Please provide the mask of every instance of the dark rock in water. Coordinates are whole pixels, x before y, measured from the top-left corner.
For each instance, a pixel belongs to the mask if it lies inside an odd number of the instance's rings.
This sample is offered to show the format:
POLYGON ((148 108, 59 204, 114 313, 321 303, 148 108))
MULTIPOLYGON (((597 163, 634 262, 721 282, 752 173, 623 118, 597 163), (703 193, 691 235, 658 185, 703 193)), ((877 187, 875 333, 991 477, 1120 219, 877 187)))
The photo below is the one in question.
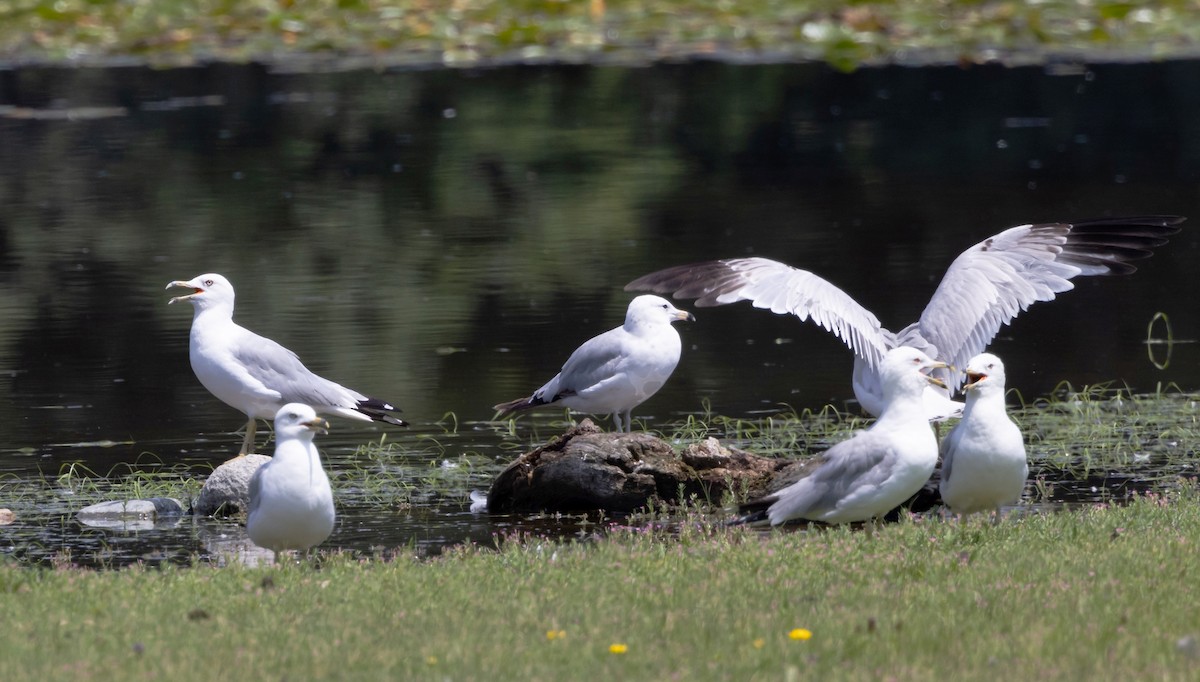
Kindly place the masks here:
POLYGON ((250 454, 229 460, 217 467, 207 479, 193 508, 193 512, 200 515, 229 514, 248 511, 249 503, 249 482, 255 471, 272 458, 264 455, 250 454))
MULTIPOLYGON (((690 445, 680 453, 659 437, 645 433, 605 433, 588 418, 556 439, 519 457, 498 476, 489 490, 486 509, 491 512, 528 511, 588 511, 631 512, 651 503, 673 503, 696 496, 717 505, 727 491, 735 491, 742 500, 755 500, 792 484, 812 469, 813 457, 794 460, 762 457, 720 444, 714 437, 690 445)), ((936 477, 903 506, 914 512, 926 511, 939 503, 936 477)), ((893 521, 899 512, 895 510, 885 518, 893 521)))
POLYGON ((774 471, 789 462, 758 456, 723 446, 714 437, 691 445, 679 453, 666 441, 648 433, 604 433, 588 418, 559 438, 520 457, 506 468, 491 485, 486 508, 492 512, 545 510, 550 511, 592 511, 629 512, 646 506, 648 502, 671 503, 696 496, 717 504, 729 490, 752 496, 762 494, 774 471))

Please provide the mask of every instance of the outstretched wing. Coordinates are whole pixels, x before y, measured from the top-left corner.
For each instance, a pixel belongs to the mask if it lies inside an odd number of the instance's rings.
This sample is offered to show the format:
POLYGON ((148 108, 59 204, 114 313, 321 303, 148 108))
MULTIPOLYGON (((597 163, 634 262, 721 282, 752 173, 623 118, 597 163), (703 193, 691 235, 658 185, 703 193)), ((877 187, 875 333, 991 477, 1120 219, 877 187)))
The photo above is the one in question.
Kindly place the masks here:
POLYGON ((950 266, 918 322, 896 334, 899 344, 936 346, 938 358, 960 367, 985 349, 1000 329, 1035 302, 1053 300, 1057 294, 1074 288, 1070 280, 1076 276, 1127 274, 1137 269, 1129 262, 1149 257, 1153 249, 1166 243, 1168 236, 1177 232, 1184 218, 1175 216, 1142 216, 1067 223, 1030 224, 1010 228, 975 245, 960 254, 950 266))
POLYGON ((651 291, 686 299, 695 298, 697 306, 706 307, 748 300, 755 306, 780 314, 791 313, 803 321, 810 318, 825 329, 834 333, 853 351, 874 367, 881 361, 884 353, 893 346, 890 332, 883 328, 876 316, 836 286, 813 273, 765 258, 753 257, 712 261, 672 267, 643 276, 625 286, 625 291, 651 291))

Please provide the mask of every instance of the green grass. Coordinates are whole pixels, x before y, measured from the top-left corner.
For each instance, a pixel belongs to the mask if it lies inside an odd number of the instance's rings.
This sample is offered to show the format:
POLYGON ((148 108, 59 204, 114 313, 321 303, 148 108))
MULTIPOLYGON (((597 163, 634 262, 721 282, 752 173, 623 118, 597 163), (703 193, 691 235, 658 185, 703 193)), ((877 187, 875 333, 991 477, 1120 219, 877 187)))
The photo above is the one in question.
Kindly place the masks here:
POLYGON ((0 5, 0 59, 69 62, 134 57, 162 65, 212 60, 275 62, 286 58, 349 59, 356 62, 473 65, 497 60, 644 61, 662 58, 731 54, 760 54, 767 58, 818 59, 846 69, 890 60, 955 62, 1002 58, 1012 61, 1040 61, 1053 54, 1154 58, 1194 54, 1200 35, 1200 18, 1187 0, 1130 3, 1124 0, 1045 0, 1041 2, 936 0, 834 2, 830 0, 702 0, 596 0, 569 2, 558 0, 463 0, 447 3, 412 0, 322 0, 300 3, 283 0, 189 0, 102 2, 91 0, 13 0, 0 5))
POLYGON ((980 519, 965 526, 929 518, 887 526, 873 537, 844 528, 772 533, 723 529, 693 518, 670 536, 640 527, 616 532, 603 542, 566 544, 533 537, 510 539, 498 552, 467 547, 431 561, 324 558, 320 565, 107 571, 33 570, 0 565, 0 617, 7 626, 0 652, 0 678, 7 680, 238 677, 242 679, 662 680, 897 679, 1194 679, 1200 673, 1195 612, 1200 564, 1200 494, 1186 485, 1174 495, 1135 499, 1132 504, 1010 519, 995 528, 980 519), (813 633, 807 641, 788 636, 798 628, 813 633))
MULTIPOLYGON (((1106 387, 1062 388, 1055 395, 1012 410, 1028 434, 1035 465, 1076 471, 1161 469, 1156 494, 1119 505, 1092 505, 1058 513, 1030 513, 991 527, 982 516, 963 526, 931 515, 887 525, 873 537, 844 527, 774 532, 722 528, 720 510, 657 509, 570 541, 527 535, 500 539, 500 551, 469 546, 418 561, 412 549, 382 549, 391 559, 324 553, 315 564, 257 568, 205 565, 95 571, 72 568, 65 554, 53 569, 0 560, 0 621, 7 625, 0 647, 0 680, 201 677, 235 673, 241 678, 493 680, 619 679, 623 680, 930 679, 1193 679, 1200 674, 1200 626, 1193 615, 1200 564, 1200 492, 1186 475, 1195 441, 1196 399, 1173 389, 1142 397, 1106 387), (811 632, 809 640, 788 636, 799 629, 811 632)), ((492 458, 427 437, 417 444, 371 443, 344 462, 335 483, 343 495, 385 507, 420 502, 417 488, 447 495, 486 476, 492 458)), ((746 448, 785 455, 842 439, 863 421, 829 410, 744 420, 706 414, 673 424, 665 434, 684 443, 715 434, 746 448)), ((40 491, 68 491, 72 500, 112 494, 171 493, 178 471, 143 477, 132 467, 98 474, 72 466, 42 480, 40 491)), ((20 481, 2 480, 0 492, 16 493, 17 508, 38 507, 44 492, 24 492, 20 481)))

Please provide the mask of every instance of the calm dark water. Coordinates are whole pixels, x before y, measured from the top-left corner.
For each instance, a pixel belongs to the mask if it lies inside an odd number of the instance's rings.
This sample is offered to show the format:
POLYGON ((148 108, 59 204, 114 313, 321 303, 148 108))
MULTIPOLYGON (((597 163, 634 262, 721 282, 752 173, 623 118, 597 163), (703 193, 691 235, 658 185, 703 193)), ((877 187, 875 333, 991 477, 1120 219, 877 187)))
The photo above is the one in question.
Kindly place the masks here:
MULTIPOLYGON (((916 318, 945 268, 959 251, 1012 224, 1120 214, 1174 212, 1194 219, 1132 277, 1080 279, 1076 290, 1026 312, 991 347, 1007 361, 1010 386, 1033 398, 1058 385, 1116 381, 1143 392, 1171 382, 1190 392, 1200 385, 1197 345, 1176 344, 1168 368, 1159 370, 1146 356, 1147 325, 1158 311, 1169 316, 1176 339, 1197 339, 1194 267, 1200 237, 1200 62, 1013 68, 884 68, 841 74, 818 65, 733 65, 697 63, 636 68, 551 67, 297 74, 221 65, 191 69, 19 69, 0 72, 0 372, 0 471, 14 481, 58 473, 72 461, 103 474, 133 462, 183 463, 200 474, 237 450, 240 415, 209 396, 192 375, 186 356, 191 307, 167 306, 166 282, 212 271, 226 274, 238 289, 238 321, 297 350, 310 369, 401 405, 414 428, 387 437, 411 449, 414 467, 470 455, 499 465, 532 438, 528 430, 509 437, 487 426, 492 404, 526 394, 547 379, 579 342, 620 322, 629 297, 622 285, 656 268, 697 260, 757 253, 815 271, 841 286, 896 330, 916 318)), ((683 328, 685 355, 670 384, 634 414, 653 425, 705 409, 743 417, 780 407, 848 406, 851 354, 829 333, 743 305, 699 310, 699 321, 683 328)), ((369 511, 339 527, 333 543, 357 549, 489 536, 507 522, 465 516, 466 500, 436 498, 438 513, 415 524, 369 511)), ((339 421, 323 445, 334 466, 381 430, 339 421)), ((176 549, 161 550, 177 535, 165 532, 137 552, 202 551, 192 532, 176 549)), ((21 541, 18 524, 0 529, 11 546, 21 541)), ((71 527, 44 540, 73 546, 71 527)), ((484 466, 467 485, 485 488, 490 473, 484 466)), ((74 524, 64 502, 58 526, 74 524)))

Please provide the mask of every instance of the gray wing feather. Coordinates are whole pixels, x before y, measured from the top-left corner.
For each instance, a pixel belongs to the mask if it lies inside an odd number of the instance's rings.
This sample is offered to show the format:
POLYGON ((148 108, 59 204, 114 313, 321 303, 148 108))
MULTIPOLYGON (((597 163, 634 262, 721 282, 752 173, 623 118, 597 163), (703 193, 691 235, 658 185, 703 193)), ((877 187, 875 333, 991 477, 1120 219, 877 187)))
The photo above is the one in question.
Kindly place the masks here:
POLYGON ((1129 274, 1137 269, 1129 261, 1150 257, 1153 248, 1166 244, 1166 237, 1177 232, 1184 219, 1176 216, 1140 216, 1065 223, 1030 224, 1010 228, 967 249, 953 261, 918 322, 897 334, 898 343, 922 347, 932 344, 938 351, 936 357, 961 368, 988 345, 1002 327, 1035 302, 1053 300, 1058 294, 1074 288, 1070 280, 1076 276, 1129 274))
POLYGON ((244 366, 248 374, 268 388, 279 393, 283 402, 299 402, 315 406, 332 406, 353 407, 358 401, 367 400, 366 396, 317 375, 306 368, 295 353, 274 341, 248 331, 246 340, 237 347, 234 353, 235 359, 244 366))
POLYGON ((960 434, 959 425, 956 425, 947 435, 942 441, 939 446, 939 453, 941 457, 940 474, 940 480, 943 485, 950 480, 953 466, 954 452, 957 447, 960 434))
POLYGON ((590 387, 603 380, 611 377, 618 372, 621 364, 626 359, 627 333, 619 327, 592 338, 576 349, 564 364, 559 374, 534 394, 549 402, 563 394, 573 394, 590 387))
POLYGON ((1011 228, 975 245, 958 256, 947 271, 915 328, 910 327, 898 335, 903 344, 908 333, 915 332, 937 348, 941 359, 960 367, 984 349, 1002 327, 1035 302, 1052 300, 1056 294, 1073 288, 1070 279, 1081 272, 1080 268, 1057 260, 1070 227, 1064 224, 1027 225, 1011 228))
POLYGON ((893 448, 888 438, 868 431, 864 431, 832 447, 822 455, 820 464, 810 475, 788 488, 775 493, 781 510, 790 518, 802 515, 818 515, 837 507, 838 503, 859 487, 866 485, 878 486, 890 476, 896 459, 893 448))
POLYGON ((248 487, 249 505, 247 512, 248 515, 254 512, 258 507, 260 503, 261 478, 263 470, 269 463, 264 463, 255 470, 250 479, 248 487))
POLYGON ((673 267, 648 274, 626 285, 626 291, 644 290, 673 295, 677 298, 695 298, 697 307, 716 306, 747 300, 755 306, 780 314, 791 313, 803 321, 810 318, 817 324, 836 335, 853 351, 873 367, 878 365, 883 355, 892 345, 891 333, 884 329, 876 316, 835 285, 811 272, 792 267, 770 259, 754 257, 713 261, 673 267))
POLYGON ((815 473, 817 480, 825 484, 828 492, 817 503, 820 508, 832 509, 855 489, 866 485, 877 486, 891 476, 896 458, 893 446, 888 437, 866 431, 830 449, 826 454, 829 463, 815 473))

